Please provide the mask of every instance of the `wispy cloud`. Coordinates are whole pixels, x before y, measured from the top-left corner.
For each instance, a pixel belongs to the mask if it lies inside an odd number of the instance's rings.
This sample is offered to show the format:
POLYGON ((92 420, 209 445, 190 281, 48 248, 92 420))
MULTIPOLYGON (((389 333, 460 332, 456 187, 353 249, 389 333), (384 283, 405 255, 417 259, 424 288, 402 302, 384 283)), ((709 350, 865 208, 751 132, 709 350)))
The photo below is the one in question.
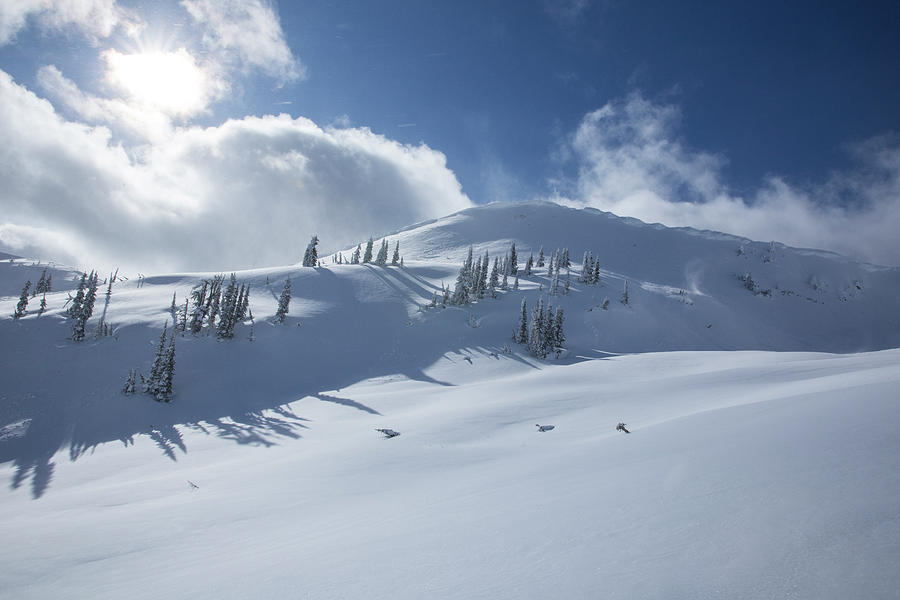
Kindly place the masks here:
POLYGON ((306 78, 307 69, 298 58, 294 56, 286 41, 280 21, 272 5, 264 0, 182 0, 182 4, 194 20, 205 27, 204 44, 213 51, 221 53, 225 59, 246 69, 255 68, 264 72, 283 83, 306 78))
POLYGON ((579 171, 574 189, 561 200, 578 205, 588 205, 619 214, 673 226, 687 226, 717 230, 761 240, 776 240, 794 245, 832 250, 873 262, 900 266, 900 240, 895 233, 900 227, 900 137, 881 136, 852 147, 855 168, 834 174, 818 184, 801 188, 780 177, 768 176, 748 198, 732 194, 722 177, 726 157, 689 148, 679 136, 680 114, 677 105, 653 103, 637 92, 588 113, 560 153, 576 161, 579 171))
POLYGON ((44 30, 57 31, 72 29, 80 32, 95 42, 100 39, 110 36, 116 27, 124 27, 128 33, 136 33, 142 26, 141 20, 132 12, 118 5, 116 0, 58 0, 54 1, 40 0, 13 0, 0 2, 0 46, 11 42, 19 31, 28 25, 29 19, 44 30))

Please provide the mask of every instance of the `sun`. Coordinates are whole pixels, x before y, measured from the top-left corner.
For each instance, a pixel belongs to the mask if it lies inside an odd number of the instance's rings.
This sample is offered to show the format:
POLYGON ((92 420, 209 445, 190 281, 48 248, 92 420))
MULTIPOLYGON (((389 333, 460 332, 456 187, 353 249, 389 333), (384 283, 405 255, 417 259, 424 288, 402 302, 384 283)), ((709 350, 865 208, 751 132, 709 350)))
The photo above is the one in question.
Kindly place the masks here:
POLYGON ((131 54, 123 54, 113 49, 107 50, 104 54, 108 69, 107 80, 123 92, 135 103, 159 110, 172 116, 185 117, 201 111, 210 103, 211 79, 183 47, 173 52, 154 51, 131 54))

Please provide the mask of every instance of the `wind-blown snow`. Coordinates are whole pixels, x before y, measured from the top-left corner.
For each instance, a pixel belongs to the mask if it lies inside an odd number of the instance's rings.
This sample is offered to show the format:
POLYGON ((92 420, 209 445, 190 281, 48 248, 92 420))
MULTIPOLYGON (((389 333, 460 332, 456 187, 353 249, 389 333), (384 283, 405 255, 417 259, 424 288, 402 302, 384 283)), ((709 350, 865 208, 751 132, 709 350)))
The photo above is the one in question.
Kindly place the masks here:
POLYGON ((178 337, 174 401, 169 405, 119 392, 130 367, 147 370, 173 295, 181 303, 201 274, 172 274, 114 284, 107 316, 118 336, 95 339, 89 334, 103 307, 102 289, 84 342, 74 343, 61 312, 74 274, 55 269, 48 312, 10 319, 24 279, 36 280, 45 266, 22 260, 0 262, 0 361, 0 468, 11 485, 0 496, 0 598, 80 597, 543 598, 890 598, 900 584, 895 566, 900 560, 900 405, 895 397, 900 375, 897 316, 898 272, 826 255, 709 233, 669 229, 541 204, 474 209, 397 234, 406 267, 332 265, 316 268, 285 267, 237 273, 239 281, 252 283, 253 341, 245 324, 229 342, 205 335, 178 337), (548 299, 546 269, 520 281, 522 288, 463 308, 421 309, 443 282, 450 285, 469 244, 497 255, 516 240, 521 267, 531 250, 567 245, 576 263, 585 249, 599 254, 604 271, 601 286, 573 283, 570 295, 548 298, 566 309, 567 354, 558 360, 536 360, 509 339, 522 300, 548 299), (285 275, 293 281, 293 300, 285 326, 270 323, 285 275), (772 294, 754 296, 737 277, 748 269, 772 294), (630 307, 618 302, 623 280, 630 280, 630 307), (391 429, 402 434, 389 439, 375 429, 391 429), (614 431, 621 420, 633 433, 614 431))

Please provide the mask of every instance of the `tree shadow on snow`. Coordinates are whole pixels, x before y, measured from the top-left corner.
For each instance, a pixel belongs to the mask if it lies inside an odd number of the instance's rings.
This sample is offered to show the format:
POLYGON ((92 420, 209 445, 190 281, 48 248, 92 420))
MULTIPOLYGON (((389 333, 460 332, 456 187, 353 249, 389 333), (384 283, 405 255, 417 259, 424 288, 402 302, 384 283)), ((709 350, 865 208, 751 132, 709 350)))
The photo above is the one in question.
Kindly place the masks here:
MULTIPOLYGON (((0 428, 20 420, 31 420, 22 435, 0 437, 0 464, 12 465, 11 487, 17 489, 30 479, 32 496, 39 499, 51 486, 58 450, 68 449, 70 461, 77 461, 101 445, 116 441, 131 447, 138 436, 146 436, 157 445, 163 457, 173 461, 190 451, 182 432, 187 429, 246 445, 271 446, 281 441, 300 439, 311 423, 299 413, 304 405, 291 403, 308 397, 380 418, 384 410, 329 393, 368 379, 400 374, 412 380, 449 386, 424 372, 454 347, 475 349, 472 356, 522 359, 481 344, 486 332, 465 327, 466 311, 436 309, 412 320, 406 302, 421 303, 432 287, 398 270, 371 267, 370 285, 384 286, 369 298, 351 303, 361 290, 355 278, 337 276, 328 269, 305 270, 300 277, 292 275, 292 295, 300 307, 305 299, 330 308, 310 319, 292 312, 284 325, 256 319, 254 341, 248 341, 249 326, 238 326, 233 340, 221 341, 206 333, 178 336, 176 342, 175 395, 171 403, 161 403, 144 394, 124 395, 120 389, 131 367, 148 373, 160 329, 140 326, 124 327, 115 338, 88 339, 77 344, 67 339, 71 328, 62 318, 44 319, 37 332, 31 327, 11 327, 12 320, 0 323, 4 340, 0 356, 5 365, 0 377, 0 428)), ((281 289, 281 281, 267 289, 255 278, 250 308, 261 314, 274 312, 275 288, 281 289)), ((506 338, 505 327, 496 339, 506 338)))

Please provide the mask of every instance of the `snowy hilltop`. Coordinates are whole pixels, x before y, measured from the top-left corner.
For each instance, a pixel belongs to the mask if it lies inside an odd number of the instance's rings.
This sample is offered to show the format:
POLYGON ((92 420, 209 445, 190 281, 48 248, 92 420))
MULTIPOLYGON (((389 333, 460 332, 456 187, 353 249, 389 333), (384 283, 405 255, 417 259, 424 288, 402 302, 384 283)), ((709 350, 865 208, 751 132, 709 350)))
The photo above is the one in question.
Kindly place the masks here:
POLYGON ((673 228, 547 203, 484 205, 335 250, 314 236, 294 265, 247 271, 142 275, 71 268, 5 255, 0 263, 0 458, 10 485, 0 496, 0 529, 8 540, 0 586, 19 599, 66 590, 71 597, 241 596, 252 591, 242 576, 263 569, 256 595, 328 597, 595 597, 601 583, 606 597, 774 597, 809 588, 808 597, 876 596, 900 583, 887 565, 900 560, 895 499, 899 487, 896 390, 900 341, 900 269, 858 263, 838 255, 703 231, 673 228), (37 583, 27 565, 41 558, 55 577, 37 583), (87 566, 70 558, 87 554, 88 537, 97 541, 87 566), (150 564, 176 575, 161 587, 150 564), (359 584, 337 576, 353 564, 359 584))

